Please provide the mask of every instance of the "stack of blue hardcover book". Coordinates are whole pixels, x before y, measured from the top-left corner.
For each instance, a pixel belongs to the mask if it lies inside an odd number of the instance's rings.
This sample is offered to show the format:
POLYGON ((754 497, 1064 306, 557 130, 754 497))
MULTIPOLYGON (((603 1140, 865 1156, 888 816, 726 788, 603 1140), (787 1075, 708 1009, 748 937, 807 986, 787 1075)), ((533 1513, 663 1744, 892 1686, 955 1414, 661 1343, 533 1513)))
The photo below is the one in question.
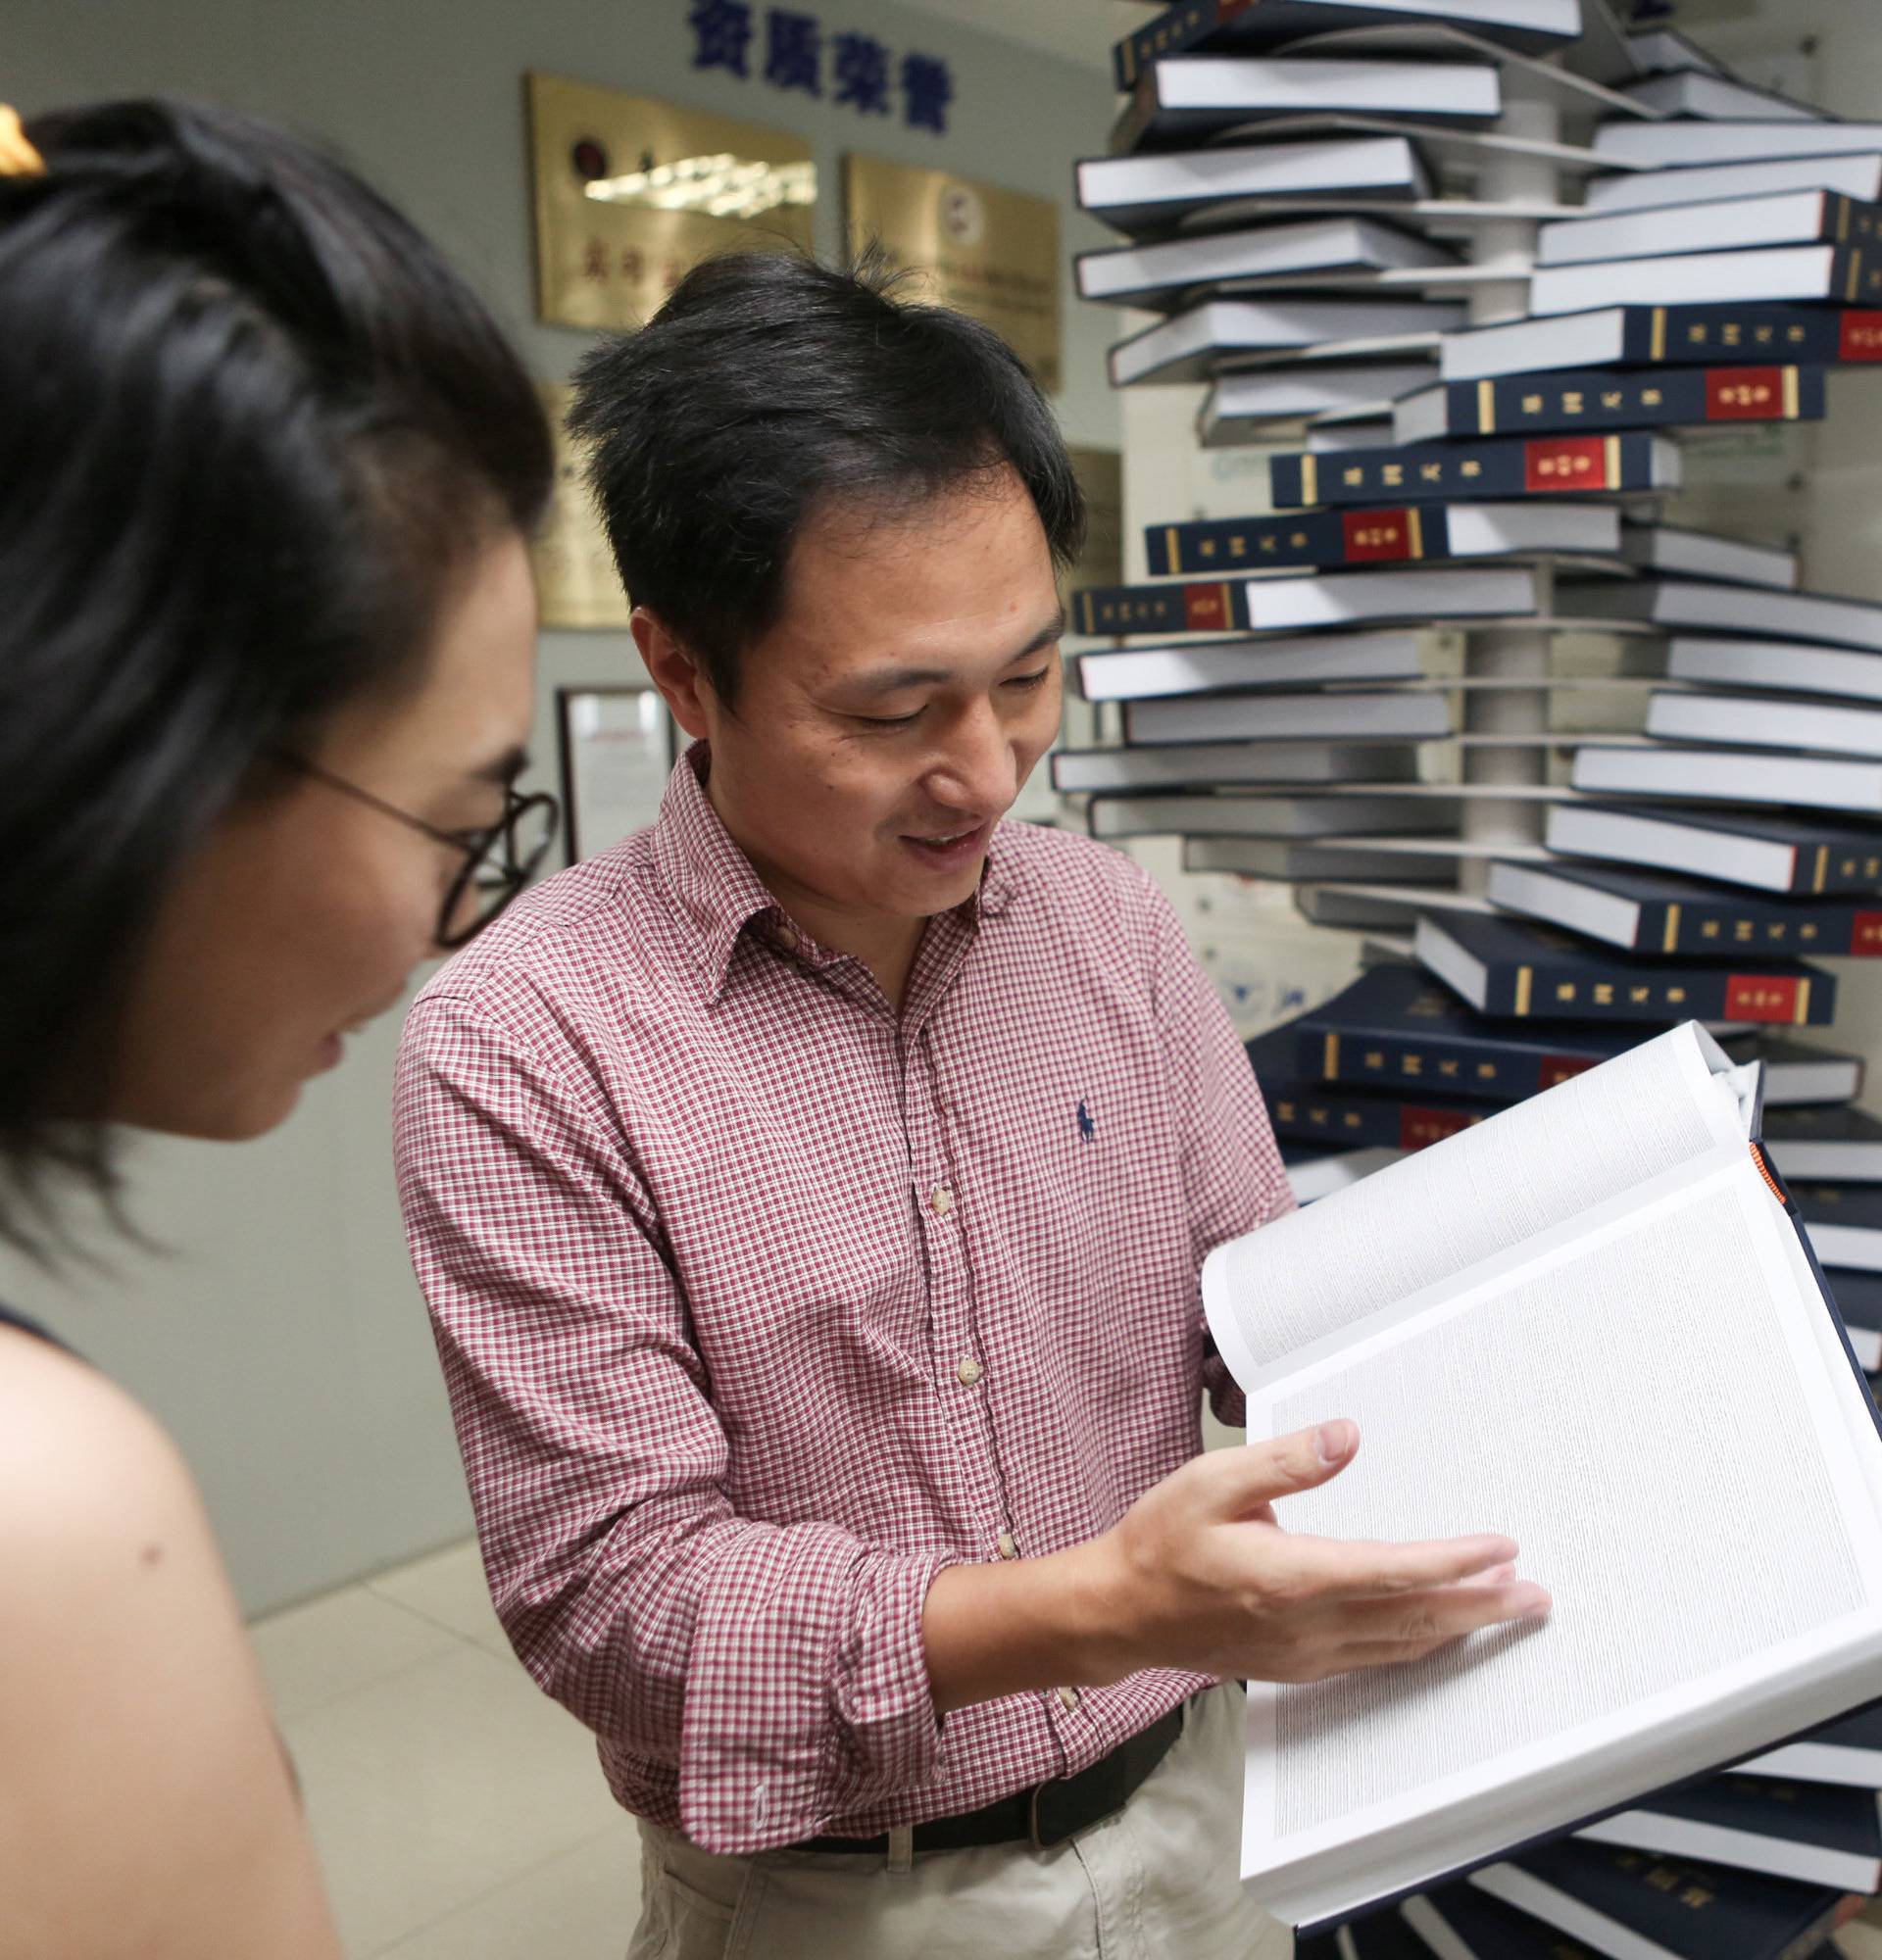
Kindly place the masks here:
MULTIPOLYGON (((1095 836, 1180 836, 1187 868, 1288 882, 1310 919, 1382 935, 1378 960, 1336 997, 1249 1046, 1298 1197, 1308 1202, 1691 1017, 1762 1071, 1769 1154, 1795 1194, 1863 1368, 1882 1373, 1882 1123, 1860 1111, 1861 1060, 1800 1033, 1833 1025, 1839 960, 1882 956, 1882 606, 1804 590, 1794 549, 1667 522, 1661 501, 1682 488, 1682 434, 1820 419, 1829 370, 1882 362, 1882 122, 1849 122, 1751 86, 1678 31, 1622 31, 1599 0, 1179 0, 1116 47, 1123 105, 1107 155, 1078 165, 1079 201, 1120 236, 1076 264, 1084 297, 1153 315, 1110 351, 1114 385, 1208 384, 1196 424, 1203 447, 1268 447, 1268 510, 1206 521, 1180 512, 1145 528, 1147 581, 1076 594, 1073 629, 1118 643, 1078 659, 1080 692, 1115 708, 1122 743, 1055 757, 1056 787, 1086 795, 1095 836), (1461 637, 1484 631, 1547 636, 1550 669, 1523 681, 1472 674, 1461 637), (1549 702, 1525 732, 1472 710, 1490 692, 1527 686, 1549 702), (1473 818, 1495 804, 1541 809, 1540 841, 1512 844, 1473 818), (1500 117, 1515 96, 1554 104, 1560 140, 1524 137, 1500 117), (1470 762, 1497 748, 1542 751, 1547 764, 1485 782, 1470 762), (1472 295, 1521 282, 1527 310, 1474 325, 1472 295), (1511 264, 1511 221, 1534 225, 1533 259, 1511 264), (1532 165, 1530 190, 1511 195, 1511 162, 1532 165)), ((1818 1948, 1844 1896, 1882 1889, 1882 1711, 1863 1711, 1782 1749, 1304 1943, 1303 1954, 1791 1956, 1818 1948)))

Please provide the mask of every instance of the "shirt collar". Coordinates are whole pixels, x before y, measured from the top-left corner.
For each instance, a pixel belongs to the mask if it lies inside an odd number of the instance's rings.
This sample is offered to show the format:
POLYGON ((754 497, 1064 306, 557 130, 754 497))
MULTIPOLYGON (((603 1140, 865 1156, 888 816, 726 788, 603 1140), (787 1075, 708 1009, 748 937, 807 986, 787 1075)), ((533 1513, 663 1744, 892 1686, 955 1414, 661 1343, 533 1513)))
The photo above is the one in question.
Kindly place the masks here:
MULTIPOLYGON (((723 990, 732 957, 744 929, 757 919, 798 932, 727 832, 711 802, 702 778, 711 759, 708 744, 696 741, 681 755, 669 779, 652 840, 657 878, 687 926, 686 944, 697 981, 710 1004, 717 1002, 723 990)), ((969 926, 1003 911, 1013 896, 1014 874, 1000 850, 998 829, 980 887, 959 911, 969 926)), ((819 965, 833 956, 800 933, 794 944, 799 957, 819 965)))

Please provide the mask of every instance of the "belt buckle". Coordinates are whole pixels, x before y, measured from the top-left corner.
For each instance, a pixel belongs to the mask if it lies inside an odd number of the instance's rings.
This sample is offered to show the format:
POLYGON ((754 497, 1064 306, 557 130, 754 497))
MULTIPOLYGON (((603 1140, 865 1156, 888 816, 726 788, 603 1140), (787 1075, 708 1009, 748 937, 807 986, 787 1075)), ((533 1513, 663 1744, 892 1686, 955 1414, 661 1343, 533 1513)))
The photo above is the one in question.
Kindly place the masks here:
POLYGON ((1028 1838, 1032 1850, 1042 1852, 1055 1847, 1058 1840, 1048 1841, 1042 1837, 1040 1819, 1040 1799, 1049 1785, 1043 1783, 1034 1786, 1028 1793, 1027 1813, 1028 1819, 1028 1838))
POLYGON ((1041 1827, 1041 1799, 1067 1783, 1069 1779, 1055 1779, 1033 1787, 1028 1793, 1028 1840, 1033 1850, 1043 1852, 1053 1849, 1121 1814, 1127 1806, 1128 1798, 1124 1798, 1100 1814, 1080 1821, 1072 1829, 1050 1835, 1041 1827))

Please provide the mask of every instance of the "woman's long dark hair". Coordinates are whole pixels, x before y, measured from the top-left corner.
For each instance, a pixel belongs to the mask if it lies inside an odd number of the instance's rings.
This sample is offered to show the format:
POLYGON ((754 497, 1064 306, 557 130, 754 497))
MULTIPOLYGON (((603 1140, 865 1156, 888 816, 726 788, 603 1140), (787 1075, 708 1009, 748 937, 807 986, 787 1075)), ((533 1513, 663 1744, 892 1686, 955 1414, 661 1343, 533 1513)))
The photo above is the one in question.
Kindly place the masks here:
POLYGON ((350 172, 304 141, 222 109, 144 100, 45 115, 26 123, 47 173, 0 179, 0 1237, 39 1247, 56 1171, 114 1193, 107 1112, 118 1021, 155 910, 178 863, 277 752, 356 696, 421 672, 441 598, 471 551, 505 526, 533 527, 553 480, 550 443, 528 376, 480 302, 415 229, 350 172))

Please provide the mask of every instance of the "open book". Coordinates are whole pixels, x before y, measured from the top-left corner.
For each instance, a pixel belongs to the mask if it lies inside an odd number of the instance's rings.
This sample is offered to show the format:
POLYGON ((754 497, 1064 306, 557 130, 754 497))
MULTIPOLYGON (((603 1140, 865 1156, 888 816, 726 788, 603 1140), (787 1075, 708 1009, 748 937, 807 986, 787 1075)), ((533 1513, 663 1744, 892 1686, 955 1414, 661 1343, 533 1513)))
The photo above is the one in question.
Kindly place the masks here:
POLYGON ((1344 1415, 1361 1426, 1360 1456, 1326 1487, 1285 1499, 1286 1529, 1341 1539, 1418 1540, 1496 1531, 1519 1542, 1519 1572, 1554 1594, 1548 1621, 1481 1633, 1423 1661, 1305 1686, 1251 1686, 1242 1876, 1269 1911, 1300 1927, 1323 1926, 1633 1802, 1646 1792, 1751 1755, 1874 1696, 1882 1674, 1882 1431, 1814 1260, 1758 1149, 1757 1064, 1737 1068, 1690 1022, 1212 1253, 1202 1283, 1213 1340, 1247 1393, 1249 1438, 1265 1439, 1344 1415))

